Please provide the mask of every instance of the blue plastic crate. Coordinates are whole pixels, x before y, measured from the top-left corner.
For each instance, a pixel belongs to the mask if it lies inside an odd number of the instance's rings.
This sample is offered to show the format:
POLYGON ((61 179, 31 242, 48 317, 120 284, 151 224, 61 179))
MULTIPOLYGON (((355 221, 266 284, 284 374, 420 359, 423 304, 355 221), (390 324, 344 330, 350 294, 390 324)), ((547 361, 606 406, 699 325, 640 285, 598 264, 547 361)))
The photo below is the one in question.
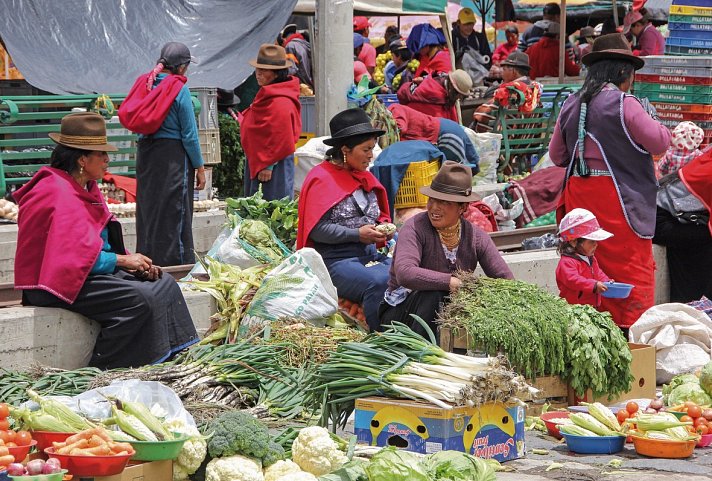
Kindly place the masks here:
POLYGON ((683 6, 710 7, 710 0, 673 0, 672 5, 683 6))
POLYGON ((680 56, 707 56, 712 55, 712 48, 703 48, 691 47, 675 46, 668 43, 666 47, 665 51, 667 55, 680 56))
POLYGON ((712 30, 704 30, 684 29, 680 29, 672 30, 671 28, 670 33, 668 38, 680 38, 696 40, 708 40, 712 41, 712 30))
POLYGON ((650 69, 654 67, 666 67, 670 68, 683 67, 695 67, 712 68, 712 57, 708 58, 695 56, 675 56, 673 57, 661 55, 662 56, 645 56, 645 68, 650 69))
POLYGON ((694 31, 698 31, 707 32, 708 34, 712 34, 712 24, 689 23, 671 22, 669 24, 669 32, 694 31))
POLYGON ((387 107, 393 104, 398 104, 399 102, 396 94, 377 94, 376 96, 379 101, 386 107, 387 107))
POLYGON ((675 36, 673 36, 673 32, 671 32, 671 36, 667 40, 667 45, 684 47, 693 48, 712 49, 712 38, 703 39, 689 38, 682 38, 675 36))

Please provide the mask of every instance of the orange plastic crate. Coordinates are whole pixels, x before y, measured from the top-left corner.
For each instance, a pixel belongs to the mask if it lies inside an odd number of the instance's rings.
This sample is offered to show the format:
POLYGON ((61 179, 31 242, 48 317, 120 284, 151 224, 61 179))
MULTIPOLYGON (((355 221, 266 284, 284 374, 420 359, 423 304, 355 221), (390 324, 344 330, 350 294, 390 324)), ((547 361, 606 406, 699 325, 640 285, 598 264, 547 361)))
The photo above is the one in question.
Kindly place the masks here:
POLYGON ((424 207, 427 203, 428 197, 419 192, 419 187, 428 186, 436 175, 440 167, 440 160, 431 160, 427 161, 412 162, 409 166, 398 190, 395 201, 395 209, 414 207, 424 207))

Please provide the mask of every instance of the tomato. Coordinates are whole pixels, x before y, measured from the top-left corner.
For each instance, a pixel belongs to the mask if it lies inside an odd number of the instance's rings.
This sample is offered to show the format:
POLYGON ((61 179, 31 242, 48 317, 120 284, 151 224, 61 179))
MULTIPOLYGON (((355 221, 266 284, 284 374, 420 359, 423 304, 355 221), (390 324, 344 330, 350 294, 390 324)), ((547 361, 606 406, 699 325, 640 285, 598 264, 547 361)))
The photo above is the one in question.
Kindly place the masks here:
POLYGON ((702 417, 698 417, 700 418, 695 418, 693 422, 693 426, 698 427, 696 426, 704 425, 708 425, 708 423, 706 419, 702 417))
POLYGON ((0 403, 0 419, 4 419, 8 417, 10 413, 9 409, 9 405, 6 403, 0 403))
POLYGON ((9 421, 5 418, 1 419, 0 420, 0 431, 5 431, 9 430, 9 421))
POLYGON ((698 406, 692 406, 688 407, 688 415, 693 418, 698 418, 702 416, 702 410, 703 409, 698 406))
POLYGON ((8 442, 4 445, 9 448, 12 447, 17 447, 17 444, 14 442, 8 442))
POLYGON ((13 430, 9 430, 7 431, 6 431, 8 439, 8 441, 13 442, 15 441, 16 437, 16 432, 13 430))
POLYGON ((0 440, 4 441, 2 442, 5 443, 9 442, 11 441, 9 432, 13 432, 9 430, 7 431, 0 431, 0 440))
POLYGON ((623 409, 620 409, 616 414, 617 419, 619 423, 623 423, 624 421, 630 417, 630 415, 627 410, 623 409))
POLYGON ((16 437, 15 442, 16 442, 18 446, 25 446, 29 445, 32 441, 32 437, 31 434, 27 431, 18 431, 16 435, 16 437))
POLYGON ((693 422, 693 420, 690 416, 686 415, 680 418, 680 422, 693 422))
POLYGON ((707 425, 701 425, 696 427, 696 432, 701 435, 705 435, 709 433, 709 429, 707 425))
POLYGON ((638 411, 639 407, 637 403, 633 402, 628 402, 626 405, 626 411, 631 415, 635 414, 638 411))

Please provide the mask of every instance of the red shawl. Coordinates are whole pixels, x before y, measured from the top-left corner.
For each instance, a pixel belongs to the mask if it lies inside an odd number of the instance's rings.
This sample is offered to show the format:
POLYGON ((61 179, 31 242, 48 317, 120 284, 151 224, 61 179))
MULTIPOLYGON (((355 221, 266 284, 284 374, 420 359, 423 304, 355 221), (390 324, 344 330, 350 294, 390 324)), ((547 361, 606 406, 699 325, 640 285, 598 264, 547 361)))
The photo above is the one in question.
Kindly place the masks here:
POLYGON ((444 73, 448 73, 453 70, 451 60, 450 54, 448 50, 439 50, 432 58, 426 57, 421 60, 419 66, 416 70, 414 77, 417 77, 427 75, 434 75, 444 73))
POLYGON ((388 108, 397 124, 400 134, 401 140, 424 140, 434 144, 437 143, 440 131, 440 118, 435 117, 425 114, 405 105, 393 104, 388 108))
POLYGON ((112 218, 95 181, 88 182, 88 190, 83 189, 70 175, 61 170, 49 167, 42 167, 29 182, 12 195, 19 205, 18 233, 14 272, 15 289, 41 289, 51 293, 69 304, 74 302, 102 249, 103 242, 99 234, 112 218))
POLYGON ((138 77, 126 98, 120 106, 118 114, 122 125, 133 132, 145 135, 150 135, 158 131, 166 117, 173 102, 187 80, 186 76, 176 75, 168 75, 155 87, 149 92, 146 88, 147 81, 150 74, 145 74, 138 77))
POLYGON ((361 188, 368 192, 375 190, 381 214, 378 220, 380 222, 390 222, 389 207, 385 188, 381 184, 370 172, 349 171, 336 166, 325 160, 311 170, 304 181, 299 197, 298 218, 297 249, 312 246, 309 236, 311 231, 328 211, 356 190, 361 188))
POLYGON ((106 182, 113 183, 118 188, 125 192, 125 202, 130 203, 136 203, 137 182, 135 178, 109 173, 108 172, 104 174, 103 181, 106 182))
POLYGON ((241 123, 241 141, 248 162, 251 179, 256 178, 259 172, 293 154, 301 132, 301 105, 299 101, 300 86, 297 77, 292 77, 284 82, 269 84, 260 88, 250 107, 244 111, 241 123))
MULTIPOLYGON (((710 179, 712 179, 712 148, 708 150, 685 165, 678 172, 680 178, 691 193, 700 200, 710 213, 712 213, 712 183, 710 179)), ((712 216, 708 225, 711 235, 712 233, 712 216)))

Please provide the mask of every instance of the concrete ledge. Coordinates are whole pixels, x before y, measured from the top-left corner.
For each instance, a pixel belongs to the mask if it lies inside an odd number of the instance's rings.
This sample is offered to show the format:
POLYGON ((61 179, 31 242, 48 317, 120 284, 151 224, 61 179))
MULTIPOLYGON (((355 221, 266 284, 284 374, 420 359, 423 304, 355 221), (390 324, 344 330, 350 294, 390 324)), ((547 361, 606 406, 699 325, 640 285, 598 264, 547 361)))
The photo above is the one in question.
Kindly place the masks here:
MULTIPOLYGON (((98 324, 80 315, 63 309, 18 306, 0 309, 0 338, 4 339, 0 347, 0 365, 9 369, 25 369, 36 363, 64 369, 73 369, 86 366, 91 356, 96 337, 101 329, 98 324)), ((191 291, 184 291, 184 296, 199 335, 203 335, 210 325, 210 316, 218 311, 214 299, 207 293, 191 291)))

